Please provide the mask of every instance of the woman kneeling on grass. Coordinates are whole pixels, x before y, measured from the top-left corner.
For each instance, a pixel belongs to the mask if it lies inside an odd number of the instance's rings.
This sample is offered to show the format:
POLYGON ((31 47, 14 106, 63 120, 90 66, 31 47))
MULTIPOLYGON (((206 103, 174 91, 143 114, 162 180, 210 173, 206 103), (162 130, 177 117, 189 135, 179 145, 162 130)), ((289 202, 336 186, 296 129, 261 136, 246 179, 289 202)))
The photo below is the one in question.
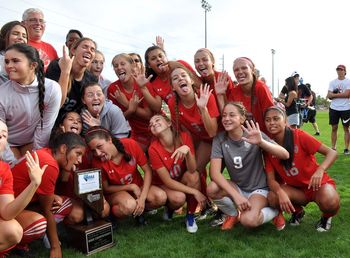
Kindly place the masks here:
POLYGON ((187 203, 186 227, 188 232, 194 233, 199 229, 194 218, 194 214, 198 201, 202 206, 206 203, 206 198, 201 192, 200 178, 199 174, 196 170, 195 152, 191 137, 189 133, 185 132, 178 133, 172 129, 171 122, 168 118, 161 115, 155 115, 150 120, 149 126, 152 133, 157 139, 150 144, 149 152, 150 160, 152 167, 156 172, 155 179, 156 183, 161 185, 160 187, 166 192, 168 201, 165 210, 163 218, 170 221, 174 210, 182 207, 186 200, 187 203))
POLYGON ((210 171, 211 181, 207 189, 208 196, 213 199, 214 203, 227 215, 221 229, 228 230, 232 228, 239 220, 243 226, 251 228, 258 226, 273 219, 277 229, 280 230, 284 228, 285 224, 283 216, 278 210, 268 207, 268 202, 267 198, 268 190, 264 169, 262 155, 262 150, 276 156, 281 159, 286 159, 290 156, 287 151, 267 137, 264 133, 260 132, 259 125, 255 124, 251 121, 246 123, 247 129, 243 125, 246 119, 246 110, 242 104, 235 102, 229 102, 224 106, 222 116, 222 121, 225 131, 220 133, 214 138, 213 142, 210 165, 210 171), (231 179, 226 179, 221 172, 224 161, 231 179))
POLYGON ((325 171, 337 159, 337 153, 333 150, 320 142, 310 135, 299 129, 292 129, 287 126, 286 115, 284 111, 277 107, 269 107, 265 114, 265 122, 267 129, 274 140, 288 150, 289 154, 289 159, 281 161, 276 157, 272 155, 268 155, 266 162, 266 169, 269 186, 271 190, 268 197, 270 205, 288 213, 293 213, 289 223, 292 225, 299 225, 305 213, 302 207, 312 201, 316 202, 320 209, 323 213, 321 218, 316 225, 316 229, 320 232, 328 231, 331 226, 331 219, 338 212, 340 204, 340 198, 337 192, 335 183, 325 171), (315 153, 320 153, 326 157, 320 165, 316 162, 315 153), (280 184, 275 177, 275 171, 284 183, 280 184))
POLYGON ((134 140, 129 138, 119 139, 113 137, 109 131, 102 127, 95 126, 88 129, 85 135, 85 140, 95 157, 92 163, 92 167, 102 168, 102 183, 105 197, 111 206, 111 211, 114 216, 118 218, 133 215, 136 219, 137 223, 142 224, 146 224, 143 215, 145 209, 149 210, 158 208, 164 205, 166 201, 166 195, 164 191, 157 186, 151 185, 152 177, 152 172, 145 154, 138 143, 134 140), (144 172, 144 180, 138 170, 138 164, 144 172))

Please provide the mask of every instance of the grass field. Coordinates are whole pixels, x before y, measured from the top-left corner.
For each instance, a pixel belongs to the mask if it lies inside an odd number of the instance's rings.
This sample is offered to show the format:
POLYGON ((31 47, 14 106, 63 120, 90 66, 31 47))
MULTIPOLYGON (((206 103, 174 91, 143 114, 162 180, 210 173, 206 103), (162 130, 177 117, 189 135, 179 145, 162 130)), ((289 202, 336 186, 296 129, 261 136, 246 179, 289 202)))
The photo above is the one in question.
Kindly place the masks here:
MULTIPOLYGON (((198 221, 199 231, 195 234, 190 234, 186 231, 183 216, 177 216, 170 222, 164 222, 161 218, 162 210, 160 209, 157 215, 147 216, 148 225, 143 227, 135 226, 133 219, 127 219, 119 223, 115 234, 116 246, 110 249, 96 254, 90 257, 186 257, 287 257, 350 257, 350 239, 348 230, 350 229, 350 208, 349 198, 350 192, 349 188, 350 184, 349 162, 350 156, 343 156, 343 132, 340 126, 338 146, 339 157, 335 163, 328 172, 335 180, 337 184, 337 189, 341 197, 341 208, 339 214, 332 220, 332 229, 325 233, 320 233, 315 230, 314 225, 320 216, 320 212, 315 204, 309 204, 306 209, 306 214, 301 225, 297 227, 286 226, 285 230, 277 232, 271 222, 253 230, 248 230, 239 224, 230 232, 221 232, 219 228, 211 228, 207 223, 211 220, 198 221)), ((328 123, 328 112, 318 112, 317 121, 321 131, 320 140, 329 146, 330 142, 330 127, 328 123)), ((67 242, 63 240, 63 257, 86 257, 68 246, 67 242)), ((37 257, 48 257, 48 251, 39 243, 35 243, 31 246, 40 252, 37 257)), ((310 124, 305 124, 303 129, 313 134, 314 132, 310 124)), ((285 219, 290 219, 288 214, 285 219)))

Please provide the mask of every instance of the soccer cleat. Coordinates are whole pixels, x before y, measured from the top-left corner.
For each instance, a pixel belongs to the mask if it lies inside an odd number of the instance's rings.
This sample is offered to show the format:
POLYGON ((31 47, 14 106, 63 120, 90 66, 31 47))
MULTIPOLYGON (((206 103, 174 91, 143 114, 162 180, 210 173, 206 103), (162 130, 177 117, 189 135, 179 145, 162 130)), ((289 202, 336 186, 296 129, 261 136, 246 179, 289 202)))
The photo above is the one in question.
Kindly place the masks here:
POLYGON ((318 136, 320 135, 320 132, 317 132, 313 135, 318 136))
POLYGON ((167 221, 171 221, 173 216, 174 211, 169 209, 169 208, 165 206, 164 209, 163 216, 163 220, 167 221))
POLYGON ((238 214, 237 216, 233 216, 227 215, 221 227, 221 230, 231 230, 234 226, 237 222, 238 224, 239 219, 238 218, 238 214))
POLYGON ((319 232, 328 232, 326 231, 330 230, 331 226, 332 217, 327 218, 322 216, 318 222, 317 222, 316 226, 316 230, 319 232))
POLYGON ((198 229, 198 227, 196 223, 196 221, 193 214, 187 214, 186 217, 186 228, 189 233, 196 233, 198 229))
POLYGON ((348 149, 344 149, 344 155, 349 155, 350 153, 348 149))
POLYGON ((217 212, 217 208, 216 206, 207 204, 206 206, 196 218, 196 220, 203 220, 210 216, 215 216, 217 212))
POLYGON ((290 217, 289 224, 292 226, 296 226, 300 225, 301 221, 305 214, 304 208, 303 210, 302 208, 299 212, 295 212, 293 213, 291 219, 290 217))
POLYGON ((147 215, 153 215, 157 214, 158 210, 156 209, 152 209, 145 212, 147 215))
POLYGON ((273 223, 278 231, 280 231, 284 229, 286 224, 285 221, 285 219, 283 215, 282 211, 279 211, 278 215, 273 219, 273 223))
POLYGON ((147 225, 147 221, 145 219, 144 215, 142 214, 138 216, 135 216, 135 221, 138 226, 143 226, 147 225))
POLYGON ((211 227, 216 227, 222 225, 227 215, 222 212, 223 211, 218 210, 216 215, 214 216, 213 220, 209 223, 211 227))

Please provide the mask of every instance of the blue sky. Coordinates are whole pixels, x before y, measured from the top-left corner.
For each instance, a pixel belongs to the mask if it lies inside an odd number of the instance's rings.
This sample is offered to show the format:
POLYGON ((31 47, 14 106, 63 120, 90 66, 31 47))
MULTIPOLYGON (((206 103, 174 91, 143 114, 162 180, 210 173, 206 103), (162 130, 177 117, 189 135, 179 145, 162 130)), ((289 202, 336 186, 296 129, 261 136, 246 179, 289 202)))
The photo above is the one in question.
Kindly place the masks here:
MULTIPOLYGON (((350 4, 345 0, 322 1, 310 0, 264 0, 208 0, 212 7, 208 15, 208 48, 215 54, 217 70, 226 69, 233 77, 232 62, 236 57, 246 56, 252 59, 263 76, 267 78, 268 85, 272 86, 272 60, 271 49, 275 49, 275 96, 283 85, 284 79, 296 70, 301 74, 305 82, 309 82, 316 93, 325 96, 328 88, 329 81, 336 78, 335 68, 339 64, 345 64, 350 72, 350 38, 348 29, 348 14, 350 4)), ((117 80, 110 64, 114 55, 124 52, 138 52, 143 56, 145 51, 155 40, 156 35, 161 35, 165 40, 165 46, 169 60, 182 59, 193 65, 193 55, 198 48, 204 47, 204 11, 199 0, 103 0, 99 1, 85 0, 48 0, 44 1, 34 0, 0 0, 0 26, 11 20, 20 20, 24 10, 31 7, 41 8, 44 13, 47 23, 44 40, 53 44, 60 56, 65 37, 69 29, 73 28, 81 30, 83 34, 95 40, 99 48, 106 56, 104 75, 112 81, 117 80)))

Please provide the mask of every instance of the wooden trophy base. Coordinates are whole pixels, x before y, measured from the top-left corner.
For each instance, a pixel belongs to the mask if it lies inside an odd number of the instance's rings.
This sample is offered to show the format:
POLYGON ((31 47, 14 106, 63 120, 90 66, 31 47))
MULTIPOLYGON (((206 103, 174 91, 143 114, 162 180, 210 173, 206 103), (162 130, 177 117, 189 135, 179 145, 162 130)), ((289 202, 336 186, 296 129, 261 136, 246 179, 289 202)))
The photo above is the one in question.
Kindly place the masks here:
POLYGON ((97 220, 88 225, 68 225, 67 229, 70 235, 72 242, 73 247, 79 250, 84 253, 88 256, 90 255, 109 248, 115 245, 113 238, 113 233, 112 224, 103 220, 97 220))

